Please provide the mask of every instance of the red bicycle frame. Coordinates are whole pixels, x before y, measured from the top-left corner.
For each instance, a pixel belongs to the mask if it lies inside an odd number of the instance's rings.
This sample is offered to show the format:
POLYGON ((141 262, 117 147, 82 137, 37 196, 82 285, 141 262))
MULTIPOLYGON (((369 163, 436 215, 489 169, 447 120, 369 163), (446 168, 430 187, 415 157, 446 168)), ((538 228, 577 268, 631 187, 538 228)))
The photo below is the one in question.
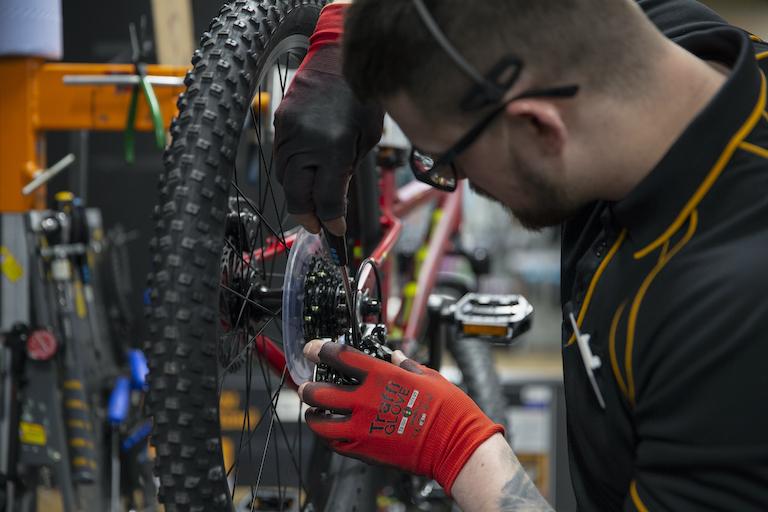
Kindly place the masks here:
MULTIPOLYGON (((426 256, 418 274, 417 291, 404 326, 401 350, 407 354, 412 354, 417 346, 417 341, 423 332, 429 296, 436 283, 443 255, 450 249, 452 236, 460 228, 463 196, 461 189, 452 194, 443 193, 425 184, 415 181, 396 189, 394 169, 382 169, 380 188, 382 238, 370 257, 381 270, 384 277, 382 284, 383 309, 387 311, 386 300, 390 292, 390 282, 388 278, 391 274, 392 263, 389 258, 402 232, 403 218, 418 208, 437 200, 443 212, 428 242, 426 256)), ((257 351, 278 374, 283 374, 286 368, 286 361, 280 345, 263 335, 256 338, 255 345, 257 351)), ((296 234, 281 240, 275 240, 265 248, 254 252, 252 259, 270 259, 284 252, 294 245, 296 234)), ((357 285, 361 290, 370 278, 371 266, 362 269, 357 285)), ((396 312, 386 317, 387 325, 393 325, 400 312, 396 312)), ((286 380, 291 386, 296 387, 286 372, 286 380)))

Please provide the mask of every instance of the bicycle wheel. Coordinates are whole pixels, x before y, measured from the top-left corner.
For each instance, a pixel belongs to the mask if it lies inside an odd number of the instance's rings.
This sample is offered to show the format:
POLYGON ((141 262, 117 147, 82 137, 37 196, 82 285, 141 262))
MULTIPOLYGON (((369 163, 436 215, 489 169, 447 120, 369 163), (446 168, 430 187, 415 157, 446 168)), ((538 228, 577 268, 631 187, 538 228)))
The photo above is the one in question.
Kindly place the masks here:
POLYGON ((171 128, 173 140, 165 156, 166 172, 161 182, 152 276, 151 339, 147 351, 150 373, 147 407, 155 422, 151 441, 156 450, 155 471, 160 481, 159 498, 167 510, 226 511, 235 510, 374 510, 375 494, 369 471, 353 462, 337 463, 332 455, 306 449, 312 437, 302 424, 297 395, 286 389, 286 371, 274 373, 256 346, 279 348, 282 333, 279 319, 288 236, 291 232, 283 196, 273 176, 271 161, 271 115, 307 50, 308 41, 325 0, 239 0, 224 6, 203 37, 185 81, 188 90, 179 100, 179 114, 171 128), (255 157, 249 163, 240 147, 249 137, 255 141, 255 157), (337 506, 336 496, 356 496, 357 504, 337 506))
POLYGON ((481 409, 487 415, 495 422, 509 427, 506 414, 507 402, 499 376, 495 366, 492 348, 489 342, 481 339, 453 337, 448 340, 448 349, 453 357, 462 376, 463 384, 466 388, 469 395, 481 409))

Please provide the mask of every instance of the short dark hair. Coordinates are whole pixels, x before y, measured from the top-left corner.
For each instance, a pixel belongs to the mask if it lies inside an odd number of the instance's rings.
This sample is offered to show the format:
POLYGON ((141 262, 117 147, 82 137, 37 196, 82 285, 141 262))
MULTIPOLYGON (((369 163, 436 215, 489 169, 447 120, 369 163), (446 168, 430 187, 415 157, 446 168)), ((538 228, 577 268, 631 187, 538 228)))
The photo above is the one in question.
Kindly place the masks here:
MULTIPOLYGON (((454 46, 483 74, 489 72, 502 56, 509 54, 522 60, 525 65, 524 73, 539 86, 549 87, 574 82, 593 88, 618 90, 634 85, 643 71, 642 31, 650 25, 631 0, 424 0, 425 5, 454 46)), ((359 98, 380 100, 404 92, 414 100, 429 117, 438 117, 447 114, 460 114, 459 103, 472 84, 434 41, 417 12, 412 0, 355 0, 348 11, 344 40, 344 74, 359 98)))

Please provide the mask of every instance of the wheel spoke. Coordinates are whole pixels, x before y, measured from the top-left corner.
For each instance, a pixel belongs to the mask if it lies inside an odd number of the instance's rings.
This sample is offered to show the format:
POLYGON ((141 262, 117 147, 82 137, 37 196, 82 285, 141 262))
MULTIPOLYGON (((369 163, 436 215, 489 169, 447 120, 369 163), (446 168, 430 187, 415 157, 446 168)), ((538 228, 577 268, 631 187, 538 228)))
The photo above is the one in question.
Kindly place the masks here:
MULTIPOLYGON (((272 185, 272 168, 274 160, 274 150, 272 153, 269 164, 266 165, 263 149, 263 145, 261 136, 263 123, 261 103, 261 95, 259 95, 259 101, 258 116, 253 111, 253 107, 250 114, 254 124, 254 131, 257 136, 259 157, 266 172, 266 186, 267 190, 262 194, 260 191, 260 198, 263 207, 266 200, 266 191, 270 193, 274 209, 277 215, 280 231, 283 235, 283 239, 285 239, 285 234, 283 216, 278 211, 277 202, 272 185)), ((275 263, 275 258, 270 262, 270 273, 274 271, 275 263)), ((285 87, 281 79, 282 97, 284 97, 284 91, 285 87)), ((283 208, 287 207, 287 202, 283 200, 283 208)), ((260 180, 260 189, 261 191, 263 180, 260 180)), ((280 76, 279 69, 279 60, 278 63, 278 76, 280 76)))
POLYGON ((262 222, 270 231, 282 244, 287 250, 288 248, 287 244, 284 238, 279 235, 275 229, 269 223, 259 209, 254 206, 251 200, 247 198, 240 188, 236 183, 232 183, 232 185, 240 196, 245 200, 249 207, 253 209, 254 213, 260 218, 262 222))
MULTIPOLYGON (((251 437, 256 432, 266 416, 262 415, 261 417, 253 427, 249 429, 251 437)), ((238 462, 240 458, 236 457, 229 469, 227 471, 227 476, 229 476, 234 469, 238 462)), ((270 396, 270 401, 273 402, 278 398, 280 391, 281 390, 277 390, 274 395, 270 396)), ((245 415, 244 417, 244 424, 245 422, 245 415)), ((242 447, 242 441, 241 444, 242 447)))
MULTIPOLYGON (((276 410, 276 405, 272 405, 273 412, 285 444, 295 468, 300 475, 301 459, 297 460, 294 452, 288 440, 288 436, 285 427, 276 410)), ((257 357, 267 389, 271 390, 271 381, 270 377, 271 374, 265 366, 260 353, 257 353, 257 357)), ((284 381, 284 375, 279 386, 282 388, 284 381)), ((298 409, 301 413, 301 404, 298 409)), ((299 428, 302 423, 299 421, 299 428)), ((285 368, 283 373, 285 375, 285 368)))
MULTIPOLYGON (((230 184, 235 204, 231 206, 241 220, 243 212, 253 213, 255 228, 237 229, 237 236, 225 240, 226 248, 237 256, 229 259, 240 280, 245 286, 224 282, 219 285, 222 293, 238 299, 239 312, 232 328, 234 350, 229 350, 220 373, 219 394, 231 369, 245 361, 243 376, 245 380, 244 410, 239 443, 226 475, 234 480, 231 491, 233 500, 240 478, 240 463, 244 458, 259 465, 255 483, 249 485, 252 511, 265 485, 264 466, 267 462, 269 449, 273 450, 276 468, 276 497, 282 511, 289 496, 289 482, 282 481, 281 452, 284 443, 291 465, 298 473, 298 500, 305 496, 302 511, 309 501, 310 491, 304 487, 302 464, 302 434, 304 427, 301 417, 303 407, 299 406, 297 427, 294 434, 290 436, 278 413, 278 405, 287 374, 285 367, 277 382, 273 382, 271 367, 254 345, 272 325, 279 331, 279 340, 284 339, 280 319, 282 308, 272 311, 277 304, 272 295, 268 298, 255 290, 280 290, 285 273, 278 273, 278 254, 273 254, 269 263, 262 257, 255 263, 253 256, 258 248, 281 243, 285 256, 289 254, 285 227, 289 221, 286 201, 279 202, 273 183, 274 155, 267 157, 265 149, 263 108, 259 104, 251 107, 250 115, 256 137, 256 146, 253 156, 259 160, 260 174, 256 186, 248 188, 253 194, 251 199, 240 184, 237 166, 233 165, 233 177, 230 184), (259 398, 257 406, 267 405, 269 409, 254 422, 250 413, 251 403, 258 394, 253 386, 253 371, 261 372, 267 403, 261 404, 259 398), (263 447, 255 450, 253 445, 256 438, 263 447), (263 323, 255 325, 255 318, 264 318, 263 323), (260 427, 268 423, 266 432, 260 427), (267 300, 268 308, 261 300, 267 300)), ((281 90, 281 99, 285 97, 292 52, 276 62, 276 70, 281 90)), ((270 331, 270 337, 277 333, 270 331)))
MULTIPOLYGON (((271 377, 271 373, 265 365, 260 353, 256 350, 256 355, 268 395, 274 397, 270 402, 270 410, 272 417, 271 422, 276 421, 282 437, 290 456, 292 464, 300 476, 300 486, 309 497, 309 491, 303 488, 303 477, 301 474, 301 458, 297 459, 295 453, 288 440, 288 436, 283 423, 278 414, 276 409, 285 379, 285 368, 283 371, 280 383, 275 393, 272 392, 271 377)), ((263 415, 254 429, 249 433, 247 442, 250 443, 263 420, 263 415)), ((236 456, 233 466, 237 464, 242 453, 241 449, 236 456)), ((248 398, 250 389, 246 389, 246 402, 249 403, 248 398)), ((301 429, 303 425, 300 420, 297 428, 301 429)), ((241 432, 241 437, 246 433, 241 432)), ((301 414, 301 406, 298 413, 301 414)))
MULTIPOLYGON (((270 410, 273 417, 271 421, 277 421, 278 426, 294 467, 301 476, 301 459, 296 460, 296 456, 288 440, 288 436, 282 421, 277 413, 276 405, 283 387, 285 378, 285 368, 283 371, 280 384, 273 396, 270 378, 271 372, 266 368, 259 352, 256 351, 257 357, 265 386, 268 392, 274 398, 270 402, 270 410)), ((248 344, 233 361, 230 366, 240 359, 242 355, 263 332, 267 326, 273 319, 271 318, 251 339, 248 344)), ((249 429, 250 431, 247 442, 250 443, 264 417, 262 417, 253 429, 249 429)), ((248 404, 249 404, 250 386, 247 378, 246 397, 246 414, 249 409, 248 404)), ((242 442, 241 447, 233 463, 233 467, 237 465, 242 451, 242 442)), ((246 365, 246 372, 248 372, 252 364, 246 365)), ((303 427, 301 421, 299 421, 299 428, 303 427)), ((245 432, 241 432, 241 439, 245 432)), ((249 353, 249 359, 253 354, 249 353)), ((300 475, 300 484, 302 478, 300 475)), ((301 413, 301 406, 299 410, 301 413)))
POLYGON ((252 106, 251 117, 254 124, 254 128, 257 140, 258 150, 261 165, 266 175, 266 182, 263 194, 261 192, 262 183, 260 180, 260 203, 263 211, 266 200, 267 194, 271 196, 275 212, 280 223, 280 231, 284 233, 282 222, 283 217, 278 210, 277 206, 277 202, 272 185, 272 168, 275 156, 271 155, 268 163, 264 153, 262 137, 260 125, 261 125, 261 108, 257 116, 253 111, 252 106))
MULTIPOLYGON (((252 299, 223 284, 220 284, 220 287, 224 290, 233 295, 244 301, 244 307, 246 303, 253 306, 257 308, 261 311, 272 317, 277 317, 280 313, 272 312, 267 308, 256 302, 252 299)), ((252 287, 248 293, 252 292, 252 287)), ((241 314, 241 316, 243 312, 241 309, 241 314)), ((240 316, 237 318, 239 319, 242 317, 240 316)))
POLYGON ((276 317, 272 317, 267 320, 263 326, 261 326, 258 332, 252 336, 248 342, 244 347, 238 354, 236 358, 231 361, 228 366, 221 370, 222 374, 222 379, 219 388, 219 394, 221 393, 223 381, 229 371, 235 364, 237 360, 245 354, 246 354, 253 344, 263 332, 266 328, 276 317))
POLYGON ((255 268, 250 261, 246 261, 240 249, 235 246, 232 241, 225 237, 225 242, 228 246, 234 253, 238 255, 238 259, 246 266, 250 268, 253 271, 258 273, 259 269, 255 268))
MULTIPOLYGON (((263 144, 261 134, 262 119, 261 114, 263 110, 260 103, 261 99, 261 95, 259 95, 259 103, 258 116, 253 116, 253 108, 251 111, 251 117, 254 123, 254 128, 256 133, 261 160, 267 175, 267 187, 271 195, 277 218, 279 219, 281 232, 284 232, 282 222, 283 214, 278 211, 277 203, 272 185, 272 168, 274 160, 274 151, 270 156, 269 164, 266 163, 266 159, 263 150, 263 144)), ((279 58, 277 62, 278 74, 281 87, 281 100, 285 98, 288 72, 290 67, 290 52, 286 56, 285 67, 285 74, 282 73, 279 58)), ((288 204, 284 201, 283 205, 284 207, 288 204)))
MULTIPOLYGON (((264 450, 259 468, 255 492, 252 496, 251 511, 255 510, 254 509, 255 503, 255 498, 258 494, 258 492, 262 477, 264 464, 273 428, 276 415, 273 408, 272 410, 271 417, 264 450)), ((283 372, 283 380, 285 376, 285 369, 283 372)), ((279 398, 279 391, 278 393, 278 400, 279 398)), ((282 389, 282 386, 279 388, 282 389)))

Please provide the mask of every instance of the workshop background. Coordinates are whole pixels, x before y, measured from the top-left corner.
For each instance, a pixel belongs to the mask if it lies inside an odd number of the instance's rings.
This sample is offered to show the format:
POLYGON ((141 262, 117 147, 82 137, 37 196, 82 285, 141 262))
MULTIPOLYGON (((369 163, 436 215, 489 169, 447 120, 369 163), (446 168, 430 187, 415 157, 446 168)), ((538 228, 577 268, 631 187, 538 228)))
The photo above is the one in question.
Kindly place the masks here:
MULTIPOLYGON (((146 192, 156 188, 157 175, 162 171, 162 162, 153 146, 152 133, 137 133, 137 161, 135 166, 128 166, 122 157, 123 138, 120 134, 89 132, 59 133, 48 136, 48 161, 53 162, 70 152, 79 157, 74 171, 56 178, 49 191, 66 189, 80 192, 89 204, 102 210, 105 226, 121 225, 132 237, 129 246, 130 268, 136 299, 132 302, 136 319, 134 337, 145 338, 141 294, 144 288, 142 280, 149 272, 149 260, 144 253, 152 230, 151 215, 156 197, 146 192)), ((108 6, 97 0, 67 0, 63 5, 64 62, 130 62, 131 51, 127 23, 132 20, 136 22, 144 15, 150 18, 148 38, 153 41, 149 62, 187 66, 200 36, 223 3, 215 0, 146 0, 113 2, 108 6), (190 16, 179 16, 179 5, 191 4, 190 16)), ((557 353, 559 338, 559 320, 559 260, 556 233, 547 233, 542 236, 532 235, 521 229, 511 228, 500 233, 500 227, 508 224, 509 216, 483 199, 471 196, 467 199, 488 209, 488 214, 468 216, 464 230, 471 245, 483 246, 497 254, 510 253, 509 259, 498 259, 492 286, 494 292, 517 290, 522 278, 532 289, 532 299, 537 305, 537 321, 527 350, 557 353)), ((704 2, 734 23, 756 34, 768 34, 768 0, 709 0, 704 2)))
MULTIPOLYGON (((576 510, 568 477, 560 348, 561 313, 559 307, 559 231, 554 229, 532 234, 515 224, 504 210, 469 192, 465 195, 465 214, 462 230, 463 245, 469 250, 479 250, 493 255, 491 273, 481 279, 479 290, 490 293, 521 293, 537 308, 532 330, 511 347, 495 348, 496 361, 510 405, 507 411, 512 429, 513 446, 556 510, 566 512, 576 510)), ((70 190, 90 208, 98 209, 107 238, 120 245, 124 253, 118 262, 124 303, 122 341, 126 347, 141 347, 148 334, 145 320, 146 278, 151 267, 148 247, 153 228, 152 213, 155 206, 158 177, 163 170, 162 159, 152 132, 135 133, 135 164, 125 163, 123 133, 84 131, 48 132, 46 152, 50 164, 71 153, 78 159, 74 165, 48 183, 48 201, 53 202, 58 191, 70 190)), ((223 3, 215 0, 141 0, 105 2, 101 0, 63 0, 63 62, 108 63, 131 63, 131 50, 128 22, 138 23, 144 15, 147 20, 147 62, 186 66, 202 34, 223 3)), ((732 22, 758 35, 768 38, 768 0, 710 0, 705 2, 732 22)), ((416 250, 408 245, 420 236, 416 227, 410 233, 407 226, 428 226, 430 219, 417 211, 407 225, 400 248, 406 252, 416 250)), ((57 510, 56 498, 39 505, 39 510, 57 510)), ((12 318, 1 318, 0 327, 6 331, 13 323, 12 318)), ((457 372, 450 361, 446 360, 446 373, 457 372)))

